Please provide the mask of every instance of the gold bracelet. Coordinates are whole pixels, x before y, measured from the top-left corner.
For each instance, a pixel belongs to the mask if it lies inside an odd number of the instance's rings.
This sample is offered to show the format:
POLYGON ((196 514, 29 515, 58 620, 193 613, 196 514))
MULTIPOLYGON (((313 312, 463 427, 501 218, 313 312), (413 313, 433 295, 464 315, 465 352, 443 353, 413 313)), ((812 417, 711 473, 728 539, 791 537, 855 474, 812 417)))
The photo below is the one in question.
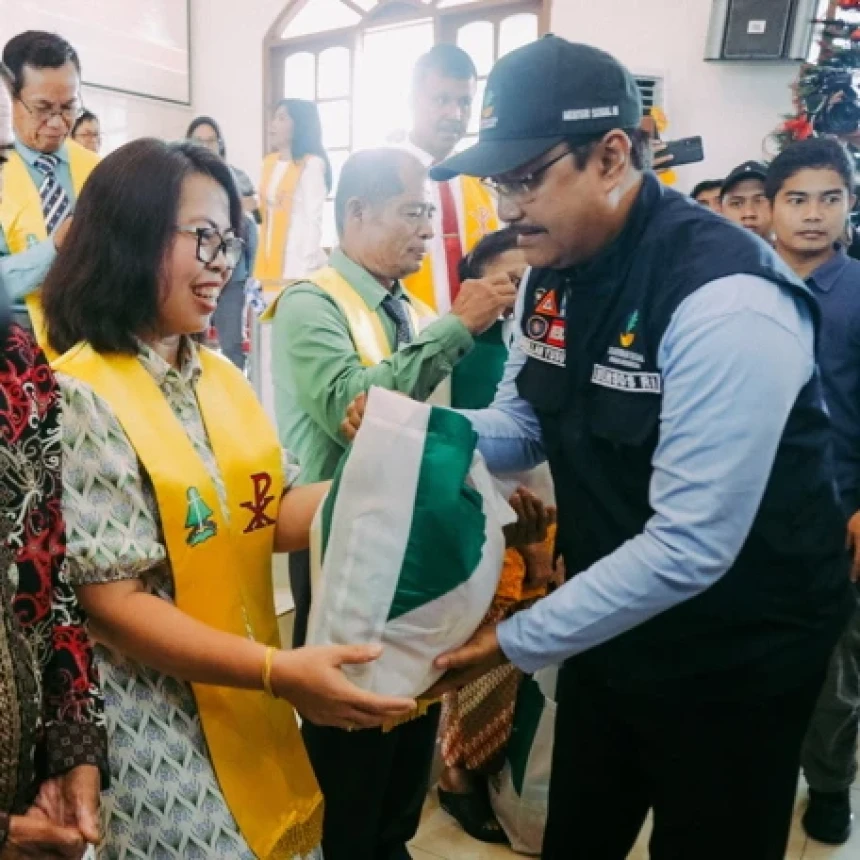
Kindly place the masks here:
POLYGON ((262 684, 264 692, 272 698, 276 697, 271 685, 271 679, 273 659, 276 651, 275 647, 268 647, 266 651, 262 676, 262 684))

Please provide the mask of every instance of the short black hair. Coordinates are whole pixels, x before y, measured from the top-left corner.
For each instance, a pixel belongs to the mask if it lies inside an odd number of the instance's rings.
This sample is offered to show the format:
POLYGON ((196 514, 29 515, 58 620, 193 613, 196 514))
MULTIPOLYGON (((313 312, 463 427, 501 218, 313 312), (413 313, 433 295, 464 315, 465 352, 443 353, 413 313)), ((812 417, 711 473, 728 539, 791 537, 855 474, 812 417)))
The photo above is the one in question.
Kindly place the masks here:
POLYGON ((711 180, 705 180, 698 183, 693 189, 690 194, 690 197, 697 200, 700 195, 707 192, 722 189, 724 180, 718 179, 711 180))
POLYGON ((11 95, 14 90, 14 78, 11 72, 5 64, 0 60, 0 81, 6 85, 11 95))
POLYGON ((205 148, 188 142, 170 143, 146 137, 124 145, 100 162, 88 179, 78 199, 71 229, 41 289, 49 341, 55 350, 62 353, 84 340, 100 353, 137 354, 136 338, 152 331, 157 325, 166 256, 174 240, 183 182, 188 177, 199 173, 212 178, 224 188, 229 200, 230 223, 234 231, 242 236, 243 220, 241 201, 229 168, 220 157, 205 148))
POLYGON ((98 122, 98 118, 94 113, 89 110, 85 109, 79 116, 73 125, 70 134, 73 139, 80 126, 87 122, 92 121, 98 122))
POLYGON ((828 137, 816 137, 793 143, 781 152, 770 165, 765 183, 765 195, 772 202, 788 179, 803 169, 830 169, 839 174, 849 194, 853 194, 855 185, 855 172, 852 158, 846 147, 836 139, 828 137))
POLYGON ((77 53, 71 44, 59 35, 43 31, 30 30, 16 35, 6 44, 3 50, 2 59, 13 75, 13 95, 18 97, 24 85, 24 69, 26 65, 36 69, 58 69, 70 62, 74 65, 79 75, 81 71, 80 61, 77 53))
MULTIPOLYGON (((567 139, 567 143, 574 157, 575 163, 578 170, 583 170, 597 146, 606 136, 607 132, 602 132, 598 134, 586 137, 572 137, 567 139)), ((631 160, 633 167, 637 170, 644 170, 649 163, 649 145, 647 133, 638 127, 631 129, 621 129, 631 141, 631 160)))
POLYGON ((458 277, 461 282, 472 279, 478 279, 483 277, 484 267, 495 259, 508 251, 515 249, 518 244, 518 231, 510 226, 485 235, 468 255, 462 258, 458 266, 458 277))
POLYGON ((224 140, 219 124, 211 117, 203 115, 195 118, 189 125, 185 135, 185 138, 190 140, 195 131, 200 127, 206 125, 210 126, 214 131, 218 140, 219 153, 222 158, 226 158, 226 148, 224 140))
POLYGON ((446 43, 439 43, 426 53, 419 57, 415 64, 413 74, 413 88, 417 88, 429 71, 435 71, 441 76, 458 80, 469 80, 478 78, 477 69, 469 54, 454 44, 446 43))
POLYGON ((405 167, 413 165, 423 169, 423 165, 410 153, 404 149, 390 148, 377 148, 356 152, 349 157, 342 168, 335 198, 335 219, 338 236, 342 237, 345 225, 347 204, 349 200, 355 198, 374 205, 379 205, 402 193, 404 189, 400 171, 405 167))

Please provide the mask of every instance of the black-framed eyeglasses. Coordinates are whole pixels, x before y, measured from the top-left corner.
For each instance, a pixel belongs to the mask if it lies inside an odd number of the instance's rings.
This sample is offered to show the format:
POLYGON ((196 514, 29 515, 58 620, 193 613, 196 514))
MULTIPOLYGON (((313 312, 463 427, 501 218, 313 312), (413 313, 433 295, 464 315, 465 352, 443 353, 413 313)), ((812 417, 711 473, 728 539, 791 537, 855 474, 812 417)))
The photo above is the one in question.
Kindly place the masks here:
POLYGON ((228 268, 235 268, 241 258, 245 245, 244 241, 240 238, 235 236, 224 237, 217 228, 209 227, 177 226, 176 231, 182 234, 196 236, 197 241, 196 250, 196 258, 201 262, 208 265, 214 262, 219 253, 224 253, 228 268))
POLYGON ((68 127, 71 128, 84 111, 82 103, 77 101, 71 105, 55 108, 53 106, 45 107, 41 106, 37 107, 32 107, 19 97, 16 99, 28 112, 33 118, 41 124, 46 124, 55 116, 59 116, 68 127))
POLYGON ((481 181, 500 196, 516 199, 524 199, 534 195, 540 186, 541 180, 546 171, 564 158, 572 154, 569 148, 548 162, 538 167, 529 173, 516 179, 502 179, 491 177, 481 181))

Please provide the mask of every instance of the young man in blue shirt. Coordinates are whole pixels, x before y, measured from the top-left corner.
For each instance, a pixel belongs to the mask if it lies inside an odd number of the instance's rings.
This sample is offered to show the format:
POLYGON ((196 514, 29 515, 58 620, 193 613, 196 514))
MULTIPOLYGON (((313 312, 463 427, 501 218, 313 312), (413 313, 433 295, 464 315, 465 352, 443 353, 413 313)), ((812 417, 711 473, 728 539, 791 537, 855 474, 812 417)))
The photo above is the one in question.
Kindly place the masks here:
MULTIPOLYGON (((853 553, 853 580, 860 580, 860 262, 850 259, 840 243, 845 238, 847 218, 854 202, 854 174, 851 156, 838 141, 817 137, 790 146, 771 164, 766 182, 766 194, 772 205, 776 250, 813 291, 821 311, 818 359, 824 393, 832 421, 835 470, 845 514, 849 520, 847 542, 853 553)), ((850 788, 857 773, 856 756, 860 715, 860 612, 859 608, 833 655, 827 679, 804 744, 802 763, 810 789, 810 804, 802 822, 809 836, 827 844, 843 844, 851 834, 850 788)))

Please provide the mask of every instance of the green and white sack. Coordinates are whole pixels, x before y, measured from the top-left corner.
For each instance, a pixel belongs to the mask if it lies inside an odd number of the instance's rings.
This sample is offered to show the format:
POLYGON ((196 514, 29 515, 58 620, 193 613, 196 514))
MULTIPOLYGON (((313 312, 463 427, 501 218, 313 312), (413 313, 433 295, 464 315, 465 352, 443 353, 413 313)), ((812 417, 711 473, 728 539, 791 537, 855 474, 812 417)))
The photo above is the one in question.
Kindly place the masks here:
POLYGON ((422 404, 376 387, 370 393, 362 428, 341 463, 331 489, 319 510, 311 533, 312 599, 307 644, 383 644, 383 656, 370 665, 344 667, 353 683, 375 693, 412 697, 423 694, 442 674, 432 666, 436 657, 468 640, 481 623, 497 588, 506 547, 502 527, 516 520, 513 510, 501 496, 476 449, 477 437, 467 419, 450 410, 422 404))
POLYGON ((512 732, 506 751, 505 762, 501 771, 490 778, 489 793, 492 807, 514 850, 518 853, 537 856, 541 854, 547 814, 556 713, 555 692, 558 668, 550 667, 522 680, 516 701, 512 732))

